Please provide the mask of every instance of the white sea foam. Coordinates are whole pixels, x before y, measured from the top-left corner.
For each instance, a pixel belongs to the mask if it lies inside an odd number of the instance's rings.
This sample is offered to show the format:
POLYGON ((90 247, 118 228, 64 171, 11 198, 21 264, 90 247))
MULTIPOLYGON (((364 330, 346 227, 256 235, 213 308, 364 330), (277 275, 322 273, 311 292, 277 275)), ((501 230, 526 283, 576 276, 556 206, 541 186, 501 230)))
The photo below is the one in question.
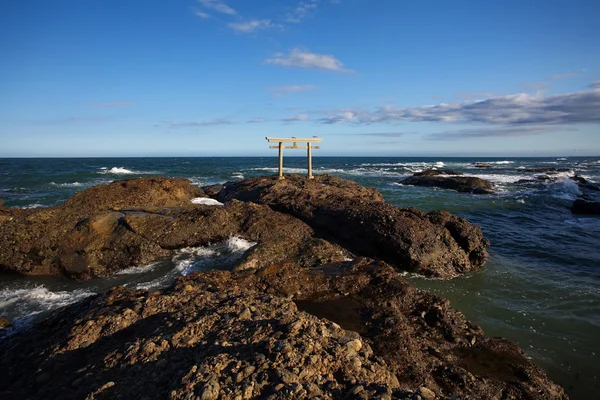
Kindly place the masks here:
POLYGON ((490 162, 490 164, 503 165, 509 164, 513 164, 514 162, 515 161, 504 160, 502 161, 498 161, 490 162))
POLYGON ((237 179, 243 180, 244 179, 244 175, 240 172, 236 172, 232 174, 232 178, 237 179))
POLYGON ((116 273, 118 274, 115 275, 132 275, 146 273, 151 271, 161 264, 159 262, 155 262, 147 265, 141 266, 132 267, 124 269, 116 273))
POLYGON ((0 291, 0 309, 12 313, 12 323, 18 328, 30 322, 32 317, 38 314, 56 309, 73 303, 95 294, 91 291, 80 289, 72 291, 52 291, 42 285, 16 289, 5 288, 0 291))
POLYGON ((565 158, 557 158, 557 160, 561 161, 565 161, 569 159, 565 158))
POLYGON ((237 236, 233 236, 223 242, 208 246, 190 247, 179 249, 173 257, 172 261, 175 267, 171 272, 161 277, 148 282, 144 282, 134 285, 134 289, 146 289, 150 290, 164 287, 174 280, 179 275, 187 275, 195 270, 208 269, 212 267, 235 264, 242 256, 249 249, 256 245, 256 242, 251 242, 237 236))
POLYGON ((82 186, 82 183, 77 182, 69 183, 64 183, 58 184, 54 182, 50 182, 50 185, 58 187, 78 187, 82 186))
POLYGON ((223 206, 224 204, 214 199, 210 198, 203 198, 199 197, 197 198, 193 198, 191 201, 192 204, 198 204, 214 206, 223 206))
POLYGON ((27 205, 19 207, 16 208, 27 209, 34 209, 47 207, 39 203, 35 203, 33 204, 27 205))
POLYGON ((113 167, 109 169, 106 167, 102 167, 98 173, 103 174, 127 175, 136 174, 149 174, 153 172, 143 171, 135 171, 128 169, 124 167, 113 167))

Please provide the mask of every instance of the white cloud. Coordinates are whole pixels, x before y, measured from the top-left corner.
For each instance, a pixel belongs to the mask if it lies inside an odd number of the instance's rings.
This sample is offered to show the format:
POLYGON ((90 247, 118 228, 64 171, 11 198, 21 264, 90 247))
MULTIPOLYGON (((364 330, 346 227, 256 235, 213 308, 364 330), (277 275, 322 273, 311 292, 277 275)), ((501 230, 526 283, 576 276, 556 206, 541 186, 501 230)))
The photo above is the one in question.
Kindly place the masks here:
POLYGON ((275 97, 281 97, 287 94, 296 92, 312 90, 316 89, 316 85, 290 85, 288 86, 280 86, 270 87, 269 89, 275 97))
POLYGON ((405 122, 461 122, 478 123, 494 125, 527 125, 534 126, 561 125, 583 123, 600 123, 600 89, 549 96, 539 96, 522 93, 518 94, 494 97, 479 101, 470 101, 404 108, 385 106, 374 111, 362 110, 350 110, 344 109, 330 113, 317 122, 331 124, 348 122, 358 124, 405 122))
POLYGON ((248 123, 262 123, 267 122, 267 120, 261 117, 257 118, 255 118, 248 121, 248 123))
POLYGON ((320 0, 312 0, 310 1, 300 1, 292 11, 286 16, 285 21, 289 23, 298 23, 302 22, 302 20, 306 18, 317 8, 317 4, 320 0))
POLYGON ((428 135, 427 139, 432 140, 456 140, 474 138, 497 137, 516 137, 536 135, 542 134, 558 130, 567 130, 571 131, 574 129, 568 129, 556 127, 532 126, 510 126, 508 127, 499 127, 480 129, 465 129, 440 132, 428 135))
POLYGON ((594 81, 596 82, 592 82, 588 87, 595 90, 600 89, 600 81, 594 81))
POLYGON ((290 123, 291 122, 300 122, 307 121, 310 119, 308 114, 297 114, 295 116, 283 119, 281 120, 284 122, 290 123))
POLYGON ((211 17, 210 15, 206 13, 201 11, 195 10, 194 12, 196 16, 201 17, 199 18, 207 19, 211 17))
POLYGON ((256 20, 251 20, 242 22, 230 23, 227 24, 228 27, 239 32, 246 33, 251 33, 257 31, 267 29, 278 26, 272 23, 269 19, 260 20, 254 19, 256 20))
POLYGON ((265 63, 291 67, 320 69, 337 72, 351 72, 343 67, 343 63, 332 56, 312 53, 307 50, 296 48, 291 50, 287 56, 281 53, 275 54, 273 58, 267 59, 265 63))
POLYGON ((231 125, 237 123, 234 121, 229 119, 221 118, 222 119, 217 119, 202 121, 180 122, 169 122, 169 126, 174 128, 185 127, 204 127, 222 125, 231 125))
POLYGON ((227 5, 224 1, 218 0, 197 0, 202 6, 208 9, 221 13, 229 15, 237 15, 237 12, 232 8, 227 5))

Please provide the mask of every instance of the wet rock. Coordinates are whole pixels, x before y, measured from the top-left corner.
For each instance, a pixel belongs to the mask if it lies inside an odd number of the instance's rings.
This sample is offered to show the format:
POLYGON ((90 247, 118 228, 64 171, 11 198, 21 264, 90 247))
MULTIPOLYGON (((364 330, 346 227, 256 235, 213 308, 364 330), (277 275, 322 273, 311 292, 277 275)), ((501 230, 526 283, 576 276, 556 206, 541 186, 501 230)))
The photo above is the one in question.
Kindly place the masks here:
POLYGON ((574 202, 571 208, 571 212, 578 214, 591 214, 600 215, 600 202, 596 201, 587 201, 582 199, 578 199, 574 201, 574 202))
POLYGON ((463 175, 463 173, 456 170, 444 169, 430 169, 414 173, 413 176, 424 177, 429 177, 434 176, 445 175, 454 176, 463 175))
POLYGON ((567 172, 571 170, 567 168, 542 167, 544 168, 527 168, 521 169, 519 170, 523 172, 534 173, 549 173, 553 174, 561 172, 567 172))
POLYGON ((490 164, 477 162, 473 166, 476 168, 484 168, 486 169, 493 168, 492 164, 491 166, 490 164))
POLYGON ((13 325, 5 318, 0 318, 0 329, 11 327, 13 325))
POLYGON ((414 271, 428 276, 449 277, 477 269, 486 261, 489 243, 482 235, 479 228, 458 217, 445 213, 443 218, 437 218, 438 213, 427 214, 413 208, 401 208, 385 203, 381 195, 374 189, 368 189, 344 179, 323 175, 311 180, 292 175, 283 180, 272 177, 251 178, 240 182, 228 184, 218 196, 219 201, 227 202, 234 199, 268 205, 274 210, 288 214, 300 219, 312 227, 320 237, 340 245, 356 255, 373 256, 383 259, 403 270, 414 271))
POLYGON ((406 178, 399 183, 409 185, 431 187, 438 187, 455 190, 459 192, 467 192, 475 194, 488 194, 493 193, 493 184, 486 180, 478 177, 458 176, 457 171, 447 170, 430 170, 420 173, 416 173, 411 177, 406 178))

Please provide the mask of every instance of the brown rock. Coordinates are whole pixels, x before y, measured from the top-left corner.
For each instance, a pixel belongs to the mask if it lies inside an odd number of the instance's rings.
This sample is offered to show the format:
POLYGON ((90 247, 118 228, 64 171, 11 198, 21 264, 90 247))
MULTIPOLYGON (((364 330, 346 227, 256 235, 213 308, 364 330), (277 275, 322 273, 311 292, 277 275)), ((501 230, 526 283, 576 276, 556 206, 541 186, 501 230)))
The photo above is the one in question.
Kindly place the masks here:
POLYGON ((219 197, 220 202, 235 199, 269 205, 272 209, 295 216, 310 225, 321 237, 340 244, 354 254, 381 258, 401 269, 432 276, 447 277, 478 269, 486 261, 489 242, 482 236, 480 228, 470 224, 465 220, 445 212, 443 219, 438 217, 439 213, 426 214, 414 208, 399 208, 384 202, 382 196, 374 189, 367 189, 355 183, 339 178, 323 175, 310 180, 297 176, 290 176, 281 181, 274 177, 251 178, 240 182, 226 185, 219 197))

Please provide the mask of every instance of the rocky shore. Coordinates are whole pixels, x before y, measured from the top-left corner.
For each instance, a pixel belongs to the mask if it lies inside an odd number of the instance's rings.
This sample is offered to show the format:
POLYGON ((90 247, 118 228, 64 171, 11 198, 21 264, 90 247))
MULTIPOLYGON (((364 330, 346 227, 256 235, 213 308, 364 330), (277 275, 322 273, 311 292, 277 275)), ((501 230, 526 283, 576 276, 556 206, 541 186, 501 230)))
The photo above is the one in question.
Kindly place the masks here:
POLYGON ((206 245, 237 235, 257 243, 234 268, 194 273, 180 278, 169 288, 150 292, 119 287, 54 312, 30 328, 0 339, 0 393, 5 399, 89 398, 246 399, 250 398, 391 399, 567 399, 563 391, 515 345, 503 339, 491 338, 442 298, 418 290, 405 281, 397 271, 411 271, 446 278, 478 269, 486 262, 488 242, 476 225, 445 212, 426 213, 410 208, 400 208, 387 204, 378 192, 339 178, 321 176, 312 181, 293 176, 281 182, 274 177, 255 178, 202 190, 181 179, 153 178, 121 181, 83 191, 59 207, 40 210, 0 209, 0 265, 2 270, 28 274, 64 274, 79 280, 108 275, 126 267, 150 262, 182 247, 206 245), (193 198, 209 196, 225 203, 223 207, 190 203, 193 198))

